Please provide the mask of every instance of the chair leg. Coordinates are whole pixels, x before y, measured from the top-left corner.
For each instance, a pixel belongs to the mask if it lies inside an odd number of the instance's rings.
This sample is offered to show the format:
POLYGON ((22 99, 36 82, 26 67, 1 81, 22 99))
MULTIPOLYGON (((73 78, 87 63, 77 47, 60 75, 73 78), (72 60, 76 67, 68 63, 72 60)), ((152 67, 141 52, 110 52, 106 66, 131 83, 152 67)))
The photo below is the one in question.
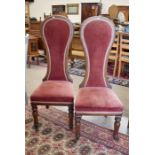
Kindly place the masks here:
POLYGON ((49 109, 49 105, 46 105, 46 109, 49 109))
POLYGON ((26 90, 25 93, 25 104, 28 104, 28 96, 26 90))
POLYGON ((36 59, 37 65, 41 64, 39 62, 39 56, 36 57, 37 61, 36 59))
POLYGON ((120 78, 121 70, 121 60, 119 60, 119 64, 118 71, 118 80, 120 78))
POLYGON ((116 74, 117 62, 117 58, 114 63, 114 68, 113 72, 113 76, 114 78, 116 74))
POLYGON ((124 67, 125 63, 123 61, 121 67, 121 72, 125 71, 124 70, 124 67))
POLYGON ((69 127, 71 131, 73 128, 73 122, 74 112, 73 114, 74 110, 73 104, 69 105, 69 127))
POLYGON ((28 56, 28 68, 30 68, 31 60, 31 56, 28 56))
POLYGON ((113 137, 115 140, 119 140, 118 132, 119 130, 121 118, 121 116, 115 116, 115 120, 114 127, 113 137))
POLYGON ((37 105, 32 105, 32 111, 34 122, 34 127, 37 132, 38 130, 39 125, 38 120, 38 114, 37 105))
POLYGON ((70 61, 71 67, 73 67, 73 66, 75 62, 74 63, 74 58, 69 59, 72 61, 70 61))
POLYGON ((79 115, 75 115, 75 132, 76 140, 78 140, 80 136, 80 126, 81 122, 80 124, 81 118, 83 116, 79 115))

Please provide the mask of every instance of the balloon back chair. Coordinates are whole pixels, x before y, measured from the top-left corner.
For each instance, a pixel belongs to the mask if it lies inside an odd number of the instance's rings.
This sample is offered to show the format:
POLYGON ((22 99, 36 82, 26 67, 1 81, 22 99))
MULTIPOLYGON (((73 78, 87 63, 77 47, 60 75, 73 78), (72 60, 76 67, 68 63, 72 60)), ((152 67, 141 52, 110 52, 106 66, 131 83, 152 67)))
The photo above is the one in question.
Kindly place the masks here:
POLYGON ((80 121, 82 116, 85 115, 96 115, 111 116, 115 116, 115 119, 113 137, 116 141, 117 140, 119 139, 118 134, 121 118, 123 111, 123 106, 121 102, 117 96, 112 90, 113 89, 108 88, 108 84, 106 81, 106 75, 105 77, 106 72, 109 52, 110 52, 112 44, 114 40, 114 26, 112 22, 108 19, 104 17, 94 16, 96 17, 91 17, 86 19, 83 23, 80 30, 81 40, 83 44, 84 50, 86 57, 86 74, 84 79, 80 85, 80 88, 75 101, 75 131, 76 139, 78 140, 80 136, 80 121))
POLYGON ((30 98, 31 100, 32 112, 34 120, 34 126, 37 132, 39 126, 38 117, 38 113, 37 106, 39 105, 46 106, 47 109, 50 105, 57 106, 68 106, 69 108, 69 128, 72 129, 73 127, 73 86, 72 81, 68 75, 67 66, 68 53, 70 45, 72 40, 73 34, 73 28, 72 24, 69 19, 66 18, 61 16, 53 16, 49 18, 48 18, 43 22, 41 30, 42 38, 46 47, 48 64, 47 71, 42 83, 39 86, 32 94, 30 98))

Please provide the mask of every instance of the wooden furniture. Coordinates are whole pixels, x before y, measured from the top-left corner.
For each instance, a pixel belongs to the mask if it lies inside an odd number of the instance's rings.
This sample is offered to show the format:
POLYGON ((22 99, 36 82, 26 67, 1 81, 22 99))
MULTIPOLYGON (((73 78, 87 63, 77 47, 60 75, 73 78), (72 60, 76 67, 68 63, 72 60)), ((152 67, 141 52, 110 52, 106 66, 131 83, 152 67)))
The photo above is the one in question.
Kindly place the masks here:
POLYGON ((129 63, 129 34, 124 32, 123 32, 121 33, 120 34, 120 49, 119 58, 118 73, 118 78, 120 78, 120 76, 122 69, 122 63, 129 63))
POLYGON ((30 21, 30 29, 29 34, 33 35, 39 38, 41 38, 41 34, 40 31, 42 22, 40 21, 30 21))
POLYGON ((115 30, 114 29, 114 24, 109 19, 102 17, 91 17, 87 19, 86 19, 82 25, 81 30, 81 40, 84 46, 86 55, 86 73, 85 77, 83 81, 80 85, 80 88, 75 101, 75 133, 76 139, 80 139, 80 122, 83 115, 99 116, 115 116, 114 130, 113 134, 113 138, 116 140, 120 139, 119 138, 118 134, 120 125, 121 118, 123 111, 123 105, 120 100, 117 96, 112 90, 113 89, 108 88, 108 84, 106 81, 106 68, 108 56, 109 49, 112 45, 114 37, 115 30))
POLYGON ((32 57, 36 58, 36 62, 39 66, 39 56, 38 41, 38 37, 32 36, 34 35, 29 35, 28 51, 28 56, 27 54, 28 60, 28 66, 29 68, 31 63, 32 57))
POLYGON ((113 5, 109 7, 109 12, 110 18, 114 20, 115 19, 117 18, 119 12, 123 12, 125 16, 126 21, 129 21, 129 6, 121 6, 113 5))
POLYGON ((65 12, 61 12, 57 14, 53 14, 56 15, 60 15, 65 17, 68 18, 68 14, 65 12))
POLYGON ((34 120, 34 126, 36 131, 37 131, 39 127, 38 116, 38 112, 37 107, 40 106, 46 106, 47 108, 50 106, 67 106, 69 109, 69 129, 73 129, 73 107, 74 109, 73 103, 74 99, 73 88, 72 80, 70 78, 67 70, 68 64, 68 52, 71 41, 73 34, 73 26, 69 19, 65 17, 61 16, 58 16, 54 17, 48 18, 44 21, 43 26, 41 31, 43 39, 46 45, 48 54, 48 66, 46 75, 42 82, 38 87, 32 94, 30 98, 31 99, 32 113, 34 120))
POLYGON ((110 52, 109 55, 109 61, 113 61, 114 62, 113 77, 115 77, 116 73, 118 59, 119 49, 119 34, 117 31, 115 34, 115 38, 110 52))
POLYGON ((40 21, 30 21, 30 25, 29 34, 34 36, 38 38, 38 48, 40 49, 44 49, 44 46, 42 40, 40 31, 42 22, 40 21))
MULTIPOLYGON (((41 26, 42 22, 40 21, 30 21, 30 29, 35 31, 37 31, 35 30, 40 31, 41 26)), ((39 31, 39 33, 40 33, 40 32, 39 31)))
POLYGON ((81 3, 81 23, 87 18, 92 16, 96 16, 100 14, 101 12, 101 4, 99 3, 81 3))
POLYGON ((69 57, 72 61, 74 64, 74 60, 75 58, 80 59, 85 59, 83 46, 81 42, 80 35, 80 24, 73 24, 74 26, 74 33, 73 37, 72 42, 69 53, 69 57))
POLYGON ((83 46, 80 39, 80 36, 77 36, 77 35, 73 37, 71 46, 69 56, 70 57, 73 62, 75 58, 80 59, 85 59, 83 46))
POLYGON ((31 21, 30 24, 29 34, 30 34, 38 38, 38 48, 43 50, 44 52, 44 54, 42 55, 45 59, 45 61, 47 56, 46 55, 46 49, 42 39, 40 29, 41 29, 42 21, 31 21))
POLYGON ((25 26, 26 34, 29 30, 30 26, 30 13, 29 2, 27 1, 25 1, 25 26))

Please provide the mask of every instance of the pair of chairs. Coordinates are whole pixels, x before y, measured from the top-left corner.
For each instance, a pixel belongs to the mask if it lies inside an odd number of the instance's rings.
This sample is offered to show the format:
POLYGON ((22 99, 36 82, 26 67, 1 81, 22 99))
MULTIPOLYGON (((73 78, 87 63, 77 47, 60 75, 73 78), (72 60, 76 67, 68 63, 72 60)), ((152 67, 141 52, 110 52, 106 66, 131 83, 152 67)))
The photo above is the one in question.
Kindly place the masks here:
POLYGON ((69 128, 73 130, 73 122, 75 116, 75 131, 76 139, 79 139, 80 135, 80 120, 83 115, 94 115, 115 116, 115 119, 113 136, 115 140, 118 140, 118 133, 120 125, 120 122, 123 111, 123 106, 121 102, 114 92, 109 88, 105 76, 108 57, 109 52, 114 39, 114 25, 110 20, 103 17, 91 17, 85 20, 82 25, 80 33, 86 57, 86 74, 84 79, 80 86, 79 91, 75 99, 73 93, 73 86, 71 78, 70 78, 67 70, 68 64, 67 65, 68 53, 73 35, 73 26, 69 19, 61 16, 55 16, 45 20, 43 24, 41 29, 42 37, 46 46, 47 50, 48 66, 47 73, 39 87, 33 92, 30 98, 31 100, 32 112, 34 120, 34 126, 37 132, 39 127, 37 106, 40 105, 48 107, 52 105, 55 106, 68 106, 69 110, 69 128))

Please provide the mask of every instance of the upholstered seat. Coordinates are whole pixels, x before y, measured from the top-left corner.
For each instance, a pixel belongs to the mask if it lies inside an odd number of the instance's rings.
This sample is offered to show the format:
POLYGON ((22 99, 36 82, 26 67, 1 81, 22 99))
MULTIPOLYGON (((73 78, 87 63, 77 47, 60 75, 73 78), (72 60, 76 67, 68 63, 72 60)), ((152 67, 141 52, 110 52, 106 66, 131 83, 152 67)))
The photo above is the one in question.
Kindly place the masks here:
POLYGON ((75 109, 76 113, 86 113, 86 112, 90 113, 94 114, 93 113, 97 114, 98 113, 103 112, 108 114, 112 112, 122 113, 123 107, 122 103, 121 102, 114 92, 110 89, 105 87, 84 87, 79 90, 76 100, 76 105, 75 109))
POLYGON ((67 104, 71 104, 73 101, 73 86, 71 82, 67 81, 59 81, 56 80, 52 81, 45 81, 35 90, 31 96, 31 101, 40 101, 41 103, 44 102, 50 103, 51 102, 55 102, 55 104, 63 104, 60 102, 67 102, 67 104))

